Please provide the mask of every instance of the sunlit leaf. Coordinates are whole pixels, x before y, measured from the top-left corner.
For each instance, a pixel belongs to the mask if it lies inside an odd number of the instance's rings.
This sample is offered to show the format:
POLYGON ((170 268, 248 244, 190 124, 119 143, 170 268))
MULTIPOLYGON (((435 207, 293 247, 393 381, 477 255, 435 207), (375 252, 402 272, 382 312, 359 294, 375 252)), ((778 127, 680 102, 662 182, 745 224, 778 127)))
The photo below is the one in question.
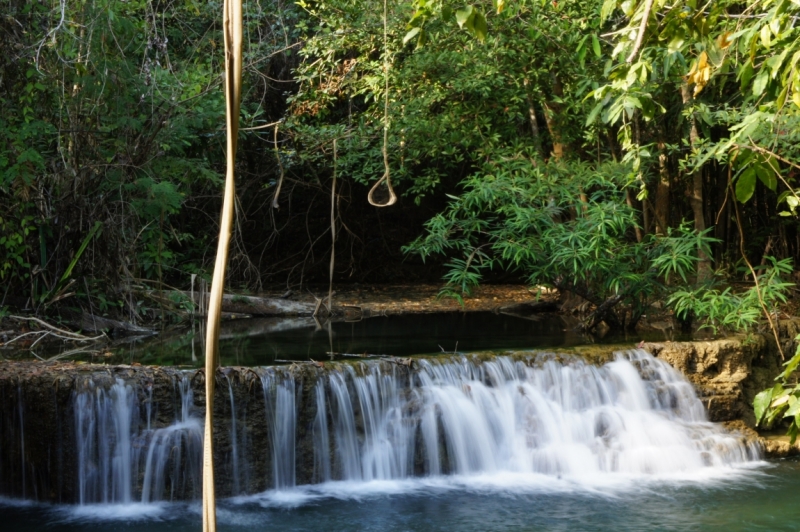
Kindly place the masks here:
POLYGON ((470 20, 473 15, 474 11, 473 6, 469 5, 457 10, 455 14, 457 23, 458 23, 459 27, 463 29, 465 24, 470 20))
POLYGON ((761 69, 755 79, 753 83, 753 95, 756 97, 760 97, 763 93, 769 81, 769 70, 765 69, 761 69))
POLYGON ((420 33, 421 29, 422 28, 416 27, 413 28, 407 32, 403 39, 403 45, 407 44, 410 40, 414 38, 420 33))
POLYGON ((773 389, 772 387, 757 394, 754 399, 754 411, 756 419, 757 426, 762 420, 772 399, 773 389))

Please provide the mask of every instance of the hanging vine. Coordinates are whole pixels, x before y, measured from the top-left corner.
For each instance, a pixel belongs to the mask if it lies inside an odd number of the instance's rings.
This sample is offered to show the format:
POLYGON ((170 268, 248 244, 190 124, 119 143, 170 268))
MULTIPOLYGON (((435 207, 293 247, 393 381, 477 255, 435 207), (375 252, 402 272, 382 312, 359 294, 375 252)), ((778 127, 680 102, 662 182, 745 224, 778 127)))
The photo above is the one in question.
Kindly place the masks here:
POLYGON ((372 205, 378 207, 385 207, 393 205, 397 201, 397 197, 394 191, 391 183, 390 168, 388 155, 389 113, 389 71, 390 67, 388 43, 388 11, 387 0, 384 0, 383 24, 384 28, 383 38, 384 42, 384 108, 383 131, 383 142, 382 151, 384 166, 384 175, 373 185, 368 194, 368 202, 372 205), (389 197, 386 202, 382 203, 376 201, 374 197, 377 189, 385 181, 389 197))

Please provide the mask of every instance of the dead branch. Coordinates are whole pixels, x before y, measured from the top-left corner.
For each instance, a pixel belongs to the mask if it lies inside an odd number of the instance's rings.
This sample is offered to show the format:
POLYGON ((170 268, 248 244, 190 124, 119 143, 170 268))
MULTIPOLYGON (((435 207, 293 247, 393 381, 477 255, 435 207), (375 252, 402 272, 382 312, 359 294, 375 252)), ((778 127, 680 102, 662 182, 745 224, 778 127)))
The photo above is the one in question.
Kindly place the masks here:
MULTIPOLYGON (((24 317, 11 315, 7 317, 19 321, 32 321, 50 330, 70 338, 63 338, 63 336, 54 335, 66 340, 89 341, 95 341, 106 337, 104 333, 96 337, 88 337, 84 335, 56 327, 36 317, 24 317)), ((43 331, 35 331, 39 333, 43 331)))

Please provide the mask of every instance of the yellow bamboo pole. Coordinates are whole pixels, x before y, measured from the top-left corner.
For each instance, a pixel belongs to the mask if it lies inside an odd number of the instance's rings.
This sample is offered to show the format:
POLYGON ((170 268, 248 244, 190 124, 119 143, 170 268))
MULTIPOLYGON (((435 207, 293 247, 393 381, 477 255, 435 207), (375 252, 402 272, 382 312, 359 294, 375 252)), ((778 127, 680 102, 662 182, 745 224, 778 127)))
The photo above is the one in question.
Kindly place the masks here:
POLYGON ((218 365, 218 349, 220 314, 224 290, 224 282, 233 223, 235 192, 234 168, 237 145, 241 95, 242 51, 242 0, 225 0, 223 14, 223 29, 225 49, 225 82, 227 141, 227 167, 218 245, 208 305, 208 316, 206 337, 205 370, 206 411, 204 435, 203 470, 203 532, 216 532, 216 509, 213 456, 213 416, 215 376, 218 365))

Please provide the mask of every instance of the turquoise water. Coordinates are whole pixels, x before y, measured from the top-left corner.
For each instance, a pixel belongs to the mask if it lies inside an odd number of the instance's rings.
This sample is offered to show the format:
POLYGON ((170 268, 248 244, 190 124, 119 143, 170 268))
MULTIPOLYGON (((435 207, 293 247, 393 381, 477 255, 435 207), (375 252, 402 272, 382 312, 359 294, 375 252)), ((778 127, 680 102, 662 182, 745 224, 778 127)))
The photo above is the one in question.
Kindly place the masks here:
MULTIPOLYGON (((796 504, 800 486, 800 462, 789 460, 761 463, 752 469, 733 471, 707 478, 641 479, 618 480, 613 483, 593 483, 584 479, 555 479, 548 477, 503 475, 454 478, 441 477, 403 481, 364 483, 333 482, 325 485, 222 501, 219 506, 219 529, 223 531, 267 530, 284 531, 602 531, 699 531, 800 530, 800 505, 796 504)), ((72 507, 25 504, 1 500, 2 530, 63 532, 82 531, 200 531, 200 504, 178 504, 72 507)))

